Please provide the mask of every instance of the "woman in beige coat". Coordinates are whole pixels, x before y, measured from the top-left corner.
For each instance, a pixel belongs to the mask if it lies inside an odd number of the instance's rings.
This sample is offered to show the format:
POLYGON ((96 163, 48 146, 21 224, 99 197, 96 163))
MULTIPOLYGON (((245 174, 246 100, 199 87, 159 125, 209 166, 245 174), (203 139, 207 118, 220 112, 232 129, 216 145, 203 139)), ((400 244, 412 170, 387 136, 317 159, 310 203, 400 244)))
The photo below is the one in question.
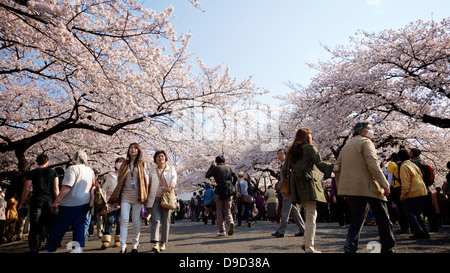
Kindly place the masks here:
POLYGON ((269 186, 268 190, 266 191, 265 196, 267 199, 267 201, 266 201, 268 205, 267 210, 267 216, 270 221, 273 222, 276 220, 277 216, 277 207, 278 203, 277 194, 275 190, 272 186, 269 186))
POLYGON ((373 132, 368 122, 360 122, 355 125, 353 132, 353 137, 347 141, 340 153, 337 164, 340 168, 340 172, 336 173, 337 193, 339 196, 343 196, 350 201, 350 215, 351 221, 345 246, 345 252, 353 253, 357 251, 358 247, 359 236, 370 206, 376 218, 379 229, 382 252, 392 252, 395 245, 395 240, 393 234, 393 227, 388 214, 386 198, 390 193, 389 185, 379 165, 378 159, 375 147, 372 141, 373 132))

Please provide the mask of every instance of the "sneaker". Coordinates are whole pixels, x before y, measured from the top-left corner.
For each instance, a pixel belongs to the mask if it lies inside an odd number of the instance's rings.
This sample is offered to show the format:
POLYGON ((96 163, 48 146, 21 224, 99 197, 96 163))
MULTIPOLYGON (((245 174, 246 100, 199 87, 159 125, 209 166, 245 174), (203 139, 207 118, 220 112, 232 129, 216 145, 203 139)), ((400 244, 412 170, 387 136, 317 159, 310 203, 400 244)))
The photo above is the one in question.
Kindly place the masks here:
POLYGON ((230 236, 234 234, 234 223, 231 223, 229 227, 228 234, 230 236))
POLYGON ((72 251, 69 253, 83 253, 83 251, 81 247, 77 247, 72 251))
POLYGON ((220 232, 216 235, 219 236, 226 236, 226 233, 224 232, 220 232))
POLYGON ((283 238, 284 236, 284 234, 282 234, 277 231, 277 232, 270 234, 273 236, 279 238, 283 238))

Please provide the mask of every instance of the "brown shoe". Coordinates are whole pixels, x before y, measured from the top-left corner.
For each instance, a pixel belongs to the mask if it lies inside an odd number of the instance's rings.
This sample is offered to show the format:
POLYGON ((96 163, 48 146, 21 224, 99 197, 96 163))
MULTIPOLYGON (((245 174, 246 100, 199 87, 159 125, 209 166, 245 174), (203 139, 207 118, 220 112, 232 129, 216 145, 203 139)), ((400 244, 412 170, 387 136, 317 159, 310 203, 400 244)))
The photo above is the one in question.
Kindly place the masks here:
POLYGON ((103 235, 101 239, 102 244, 101 249, 107 249, 109 246, 111 239, 111 235, 103 235))
POLYGON ((114 238, 115 241, 114 246, 116 247, 120 247, 120 235, 115 235, 114 238))
POLYGON ((230 236, 234 234, 234 223, 231 223, 229 227, 228 234, 230 236))

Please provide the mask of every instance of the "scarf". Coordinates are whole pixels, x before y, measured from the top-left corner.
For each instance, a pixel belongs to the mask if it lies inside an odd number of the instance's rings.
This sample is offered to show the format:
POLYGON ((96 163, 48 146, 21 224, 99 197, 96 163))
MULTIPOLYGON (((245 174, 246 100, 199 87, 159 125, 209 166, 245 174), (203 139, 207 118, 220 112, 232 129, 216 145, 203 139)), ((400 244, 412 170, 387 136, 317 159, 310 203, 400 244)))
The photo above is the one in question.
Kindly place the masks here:
MULTIPOLYGON (((108 203, 115 206, 120 205, 121 194, 124 183, 127 175, 130 171, 129 164, 126 160, 121 166, 118 172, 118 176, 117 185, 110 197, 108 203)), ((148 186, 145 175, 144 161, 140 161, 137 163, 138 171, 138 183, 137 183, 139 194, 139 202, 143 203, 147 200, 148 194, 148 186)))

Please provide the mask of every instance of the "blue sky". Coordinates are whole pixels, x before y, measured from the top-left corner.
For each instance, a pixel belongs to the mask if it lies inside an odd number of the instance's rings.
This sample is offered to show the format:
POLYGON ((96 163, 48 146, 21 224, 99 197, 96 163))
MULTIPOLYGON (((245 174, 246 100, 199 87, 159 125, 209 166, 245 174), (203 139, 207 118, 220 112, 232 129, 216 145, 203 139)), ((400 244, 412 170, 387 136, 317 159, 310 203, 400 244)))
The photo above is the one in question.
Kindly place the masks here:
POLYGON ((307 86, 316 72, 308 67, 306 63, 329 59, 330 55, 321 45, 321 43, 333 47, 341 44, 346 46, 349 42, 349 36, 353 36, 358 30, 379 32, 385 29, 400 29, 410 22, 419 20, 428 21, 432 19, 438 22, 449 16, 450 0, 319 0, 315 1, 295 0, 200 0, 202 11, 193 7, 188 0, 145 0, 144 6, 159 11, 170 5, 174 7, 173 15, 177 17, 172 22, 178 33, 191 33, 190 51, 201 58, 209 66, 220 64, 229 66, 231 74, 239 79, 243 79, 250 75, 254 75, 252 82, 271 91, 260 100, 265 103, 275 105, 281 102, 271 97, 277 95, 284 94, 293 91, 284 84, 289 81, 307 86))

